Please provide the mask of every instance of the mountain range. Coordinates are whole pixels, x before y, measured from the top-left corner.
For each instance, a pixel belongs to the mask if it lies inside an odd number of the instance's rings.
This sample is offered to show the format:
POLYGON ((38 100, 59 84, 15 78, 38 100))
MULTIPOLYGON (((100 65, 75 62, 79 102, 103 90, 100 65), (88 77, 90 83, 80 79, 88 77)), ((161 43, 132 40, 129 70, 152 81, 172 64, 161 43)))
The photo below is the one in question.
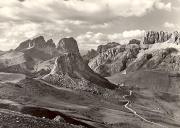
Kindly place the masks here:
POLYGON ((51 127, 72 128, 161 128, 176 128, 180 127, 179 118, 180 110, 179 112, 180 74, 180 56, 179 52, 180 48, 180 36, 178 32, 165 32, 147 31, 141 39, 133 39, 129 40, 128 44, 121 44, 121 42, 110 42, 106 44, 98 46, 96 50, 92 49, 85 55, 81 56, 79 50, 77 41, 73 37, 63 38, 56 45, 52 39, 46 40, 41 36, 21 42, 18 47, 6 52, 0 51, 0 126, 10 128, 14 127, 33 128, 47 128, 51 127))
POLYGON ((179 57, 179 47, 180 37, 178 33, 176 32, 172 33, 164 32, 157 32, 151 31, 146 33, 142 40, 133 39, 129 41, 129 44, 123 45, 112 45, 112 47, 108 48, 109 44, 107 44, 107 46, 104 50, 104 52, 99 52, 99 54, 89 61, 89 66, 96 72, 102 75, 103 76, 110 76, 116 73, 118 73, 124 71, 131 71, 138 70, 143 68, 148 69, 156 69, 172 71, 179 71, 178 67, 179 57))

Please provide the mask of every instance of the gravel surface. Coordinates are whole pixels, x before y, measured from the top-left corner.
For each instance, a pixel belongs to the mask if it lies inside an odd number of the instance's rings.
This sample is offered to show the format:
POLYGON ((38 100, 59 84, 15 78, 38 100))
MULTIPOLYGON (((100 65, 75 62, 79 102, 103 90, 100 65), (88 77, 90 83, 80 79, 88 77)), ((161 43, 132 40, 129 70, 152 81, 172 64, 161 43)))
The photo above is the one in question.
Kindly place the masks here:
POLYGON ((0 128, 83 128, 82 126, 78 126, 67 124, 60 122, 55 121, 46 119, 38 118, 26 115, 22 115, 22 114, 10 111, 4 110, 0 110, 0 128))

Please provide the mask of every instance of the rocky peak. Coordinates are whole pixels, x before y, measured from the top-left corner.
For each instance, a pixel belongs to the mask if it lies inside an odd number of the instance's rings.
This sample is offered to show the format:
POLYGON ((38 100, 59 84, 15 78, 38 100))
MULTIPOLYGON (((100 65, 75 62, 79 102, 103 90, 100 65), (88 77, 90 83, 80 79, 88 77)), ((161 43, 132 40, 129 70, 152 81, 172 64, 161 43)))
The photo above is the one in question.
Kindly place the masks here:
POLYGON ((141 41, 136 39, 131 39, 129 42, 129 44, 135 44, 140 45, 141 41))
POLYGON ((71 37, 69 38, 64 38, 60 40, 57 46, 57 50, 61 53, 73 53, 79 55, 80 55, 77 43, 75 39, 71 37))
MULTIPOLYGON (((46 75, 43 79, 51 83, 58 84, 58 85, 63 83, 64 85, 61 86, 65 86, 78 88, 80 86, 86 86, 86 84, 81 84, 84 80, 87 83, 91 82, 90 83, 107 88, 115 88, 116 86, 111 84, 109 81, 97 74, 89 67, 87 63, 85 63, 79 52, 79 51, 76 40, 73 38, 64 38, 59 41, 57 48, 61 53, 57 58, 54 65, 53 69, 52 69, 50 74, 46 75), (67 82, 70 81, 69 83, 67 82)), ((92 88, 94 87, 89 87, 92 88)))
POLYGON ((43 36, 40 36, 35 38, 31 41, 30 45, 37 48, 41 48, 45 47, 46 42, 43 36))
POLYGON ((100 53, 105 52, 109 49, 117 46, 121 44, 115 42, 111 42, 109 43, 108 43, 104 45, 99 45, 97 49, 97 52, 100 53))
POLYGON ((51 72, 52 74, 57 73, 55 74, 63 75, 67 74, 73 77, 77 77, 76 75, 76 71, 80 70, 84 70, 85 68, 85 64, 83 62, 82 58, 79 56, 73 53, 66 53, 62 54, 56 59, 54 67, 51 72))
POLYGON ((20 44, 15 50, 17 51, 21 51, 21 50, 33 48, 42 49, 48 47, 50 47, 55 48, 55 44, 52 39, 51 39, 46 42, 43 36, 39 36, 31 40, 30 39, 25 41, 21 43, 20 44))
POLYGON ((20 51, 24 49, 28 48, 31 41, 32 40, 27 40, 21 43, 20 44, 15 50, 18 51, 20 51))
POLYGON ((93 71, 100 74, 105 77, 109 76, 116 73, 123 71, 127 66, 129 63, 135 59, 141 48, 140 47, 138 44, 129 44, 125 45, 120 45, 113 48, 110 48, 105 52, 100 53, 100 54, 91 60, 90 59, 89 65, 93 71))
POLYGON ((50 47, 54 47, 55 49, 56 46, 52 39, 48 39, 50 40, 47 40, 46 45, 50 47))
MULTIPOLYGON (((65 86, 72 86, 76 88, 77 88, 80 86, 88 86, 85 84, 81 85, 80 83, 84 81, 86 81, 99 86, 106 88, 112 89, 116 88, 116 86, 112 84, 107 80, 94 72, 93 71, 83 60, 82 57, 76 54, 72 53, 62 53, 56 60, 53 69, 52 69, 50 74, 46 75, 43 79, 47 81, 48 82, 58 84, 65 84, 65 86), (71 81, 69 84, 68 81, 71 81)), ((92 88, 94 87, 89 87, 92 88)))
POLYGON ((177 32, 173 32, 173 33, 161 31, 159 32, 153 31, 149 31, 145 33, 144 41, 143 42, 144 44, 148 44, 161 43, 167 41, 171 39, 172 43, 178 42, 177 41, 177 39, 179 43, 179 33, 177 32), (172 39, 173 37, 173 41, 172 39))
POLYGON ((83 58, 88 64, 89 62, 89 61, 98 55, 98 52, 96 50, 92 49, 88 51, 86 55, 83 56, 83 58))
POLYGON ((176 31, 172 33, 172 36, 170 41, 175 43, 178 44, 180 43, 180 33, 176 31))

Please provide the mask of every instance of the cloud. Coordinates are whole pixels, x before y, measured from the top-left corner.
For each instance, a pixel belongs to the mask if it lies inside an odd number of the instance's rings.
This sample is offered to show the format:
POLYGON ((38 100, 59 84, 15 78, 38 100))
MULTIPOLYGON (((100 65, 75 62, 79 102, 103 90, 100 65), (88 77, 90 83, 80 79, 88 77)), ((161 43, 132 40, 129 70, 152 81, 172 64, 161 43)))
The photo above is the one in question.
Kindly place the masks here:
POLYGON ((142 16, 146 14, 154 9, 154 4, 157 9, 170 10, 171 8, 171 3, 164 3, 160 0, 97 0, 86 0, 82 1, 78 0, 70 0, 66 1, 62 0, 28 0, 21 2, 17 0, 9 0, 7 1, 0 1, 0 8, 1 6, 0 12, 1 16, 11 18, 14 20, 21 20, 19 19, 34 21, 36 22, 41 21, 53 21, 54 19, 59 20, 66 19, 73 20, 77 20, 81 21, 86 20, 93 22, 98 22, 103 21, 110 20, 113 18, 121 16, 123 17, 136 16, 142 16))
MULTIPOLYGON (((6 49, 13 48, 20 42, 28 38, 30 38, 40 34, 45 35, 48 37, 56 37, 60 38, 60 35, 66 36, 67 34, 71 34, 76 36, 79 35, 78 38, 81 42, 87 41, 88 42, 86 47, 91 46, 91 47, 106 41, 112 41, 110 40, 118 41, 123 38, 130 38, 136 36, 140 33, 141 34, 141 30, 131 31, 125 31, 121 33, 117 33, 118 29, 114 34, 103 34, 103 30, 113 33, 115 24, 113 24, 113 20, 117 20, 127 18, 137 17, 139 18, 146 15, 150 12, 158 10, 169 11, 171 10, 172 6, 170 2, 166 3, 161 0, 82 0, 67 0, 69 1, 61 0, 0 0, 0 39, 1 49, 6 49), (84 33, 87 31, 96 31, 93 33, 84 33), (102 29, 101 33, 97 32, 102 29), (83 32, 84 34, 79 34, 83 32)), ((85 47, 84 43, 81 44, 85 47)))
POLYGON ((163 27, 173 30, 180 30, 180 26, 177 24, 172 23, 168 22, 165 22, 163 25, 163 27))
POLYGON ((104 23, 102 24, 90 25, 90 28, 93 29, 106 28, 110 27, 111 26, 107 23, 104 23))
POLYGON ((132 30, 128 31, 124 31, 122 34, 124 38, 135 38, 144 36, 145 32, 144 30, 132 30))
POLYGON ((127 40, 131 39, 136 38, 142 37, 145 33, 145 31, 143 30, 132 30, 128 31, 125 31, 121 33, 107 34, 100 33, 88 32, 84 34, 82 34, 76 37, 78 44, 81 50, 82 47, 84 51, 85 50, 88 50, 93 48, 96 49, 98 45, 103 44, 105 44, 109 42, 128 43, 127 42, 127 40))
POLYGON ((38 32, 37 30, 39 26, 38 24, 32 23, 20 24, 18 25, 12 22, 5 22, 7 23, 3 22, 5 23, 0 23, 0 32, 2 32, 0 36, 0 40, 1 48, 2 50, 6 50, 11 49, 16 47, 14 46, 17 46, 18 41, 20 41, 24 39, 30 38, 38 34, 37 32, 38 32))
POLYGON ((0 38, 1 50, 5 50, 12 49, 16 48, 19 43, 27 39, 32 38, 39 35, 43 35, 49 38, 53 38, 53 37, 58 35, 59 38, 62 33, 70 33, 73 31, 62 24, 57 24, 59 23, 54 24, 48 23, 44 22, 46 23, 39 24, 31 22, 26 22, 18 24, 17 24, 13 22, 2 22, 4 23, 0 23, 0 31, 1 33, 0 38))
POLYGON ((162 10, 171 11, 172 10, 172 6, 171 2, 165 3, 162 2, 162 0, 160 0, 155 3, 156 8, 162 10))
POLYGON ((166 22, 162 25, 166 28, 173 28, 174 29, 176 25, 172 23, 166 22))
POLYGON ((76 38, 79 45, 79 47, 89 49, 89 47, 93 48, 100 44, 104 43, 109 40, 107 36, 108 35, 106 35, 102 33, 97 33, 89 32, 84 33, 86 34, 82 34, 78 36, 76 37, 78 38, 76 38))

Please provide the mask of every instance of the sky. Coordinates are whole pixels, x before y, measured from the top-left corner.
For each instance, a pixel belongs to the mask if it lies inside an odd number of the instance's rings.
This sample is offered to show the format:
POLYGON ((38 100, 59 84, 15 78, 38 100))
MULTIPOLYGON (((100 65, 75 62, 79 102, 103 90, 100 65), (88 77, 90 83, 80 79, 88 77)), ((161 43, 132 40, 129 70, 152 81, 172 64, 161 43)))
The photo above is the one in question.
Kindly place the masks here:
POLYGON ((42 35, 47 39, 52 38, 56 44, 62 37, 73 37, 77 40, 80 50, 85 51, 90 49, 95 48, 99 45, 114 41, 119 43, 127 40, 133 38, 137 38, 144 35, 145 31, 151 30, 160 31, 171 31, 180 30, 180 0, 0 0, 0 50, 7 50, 16 48, 22 41, 33 38, 37 36, 42 35))

